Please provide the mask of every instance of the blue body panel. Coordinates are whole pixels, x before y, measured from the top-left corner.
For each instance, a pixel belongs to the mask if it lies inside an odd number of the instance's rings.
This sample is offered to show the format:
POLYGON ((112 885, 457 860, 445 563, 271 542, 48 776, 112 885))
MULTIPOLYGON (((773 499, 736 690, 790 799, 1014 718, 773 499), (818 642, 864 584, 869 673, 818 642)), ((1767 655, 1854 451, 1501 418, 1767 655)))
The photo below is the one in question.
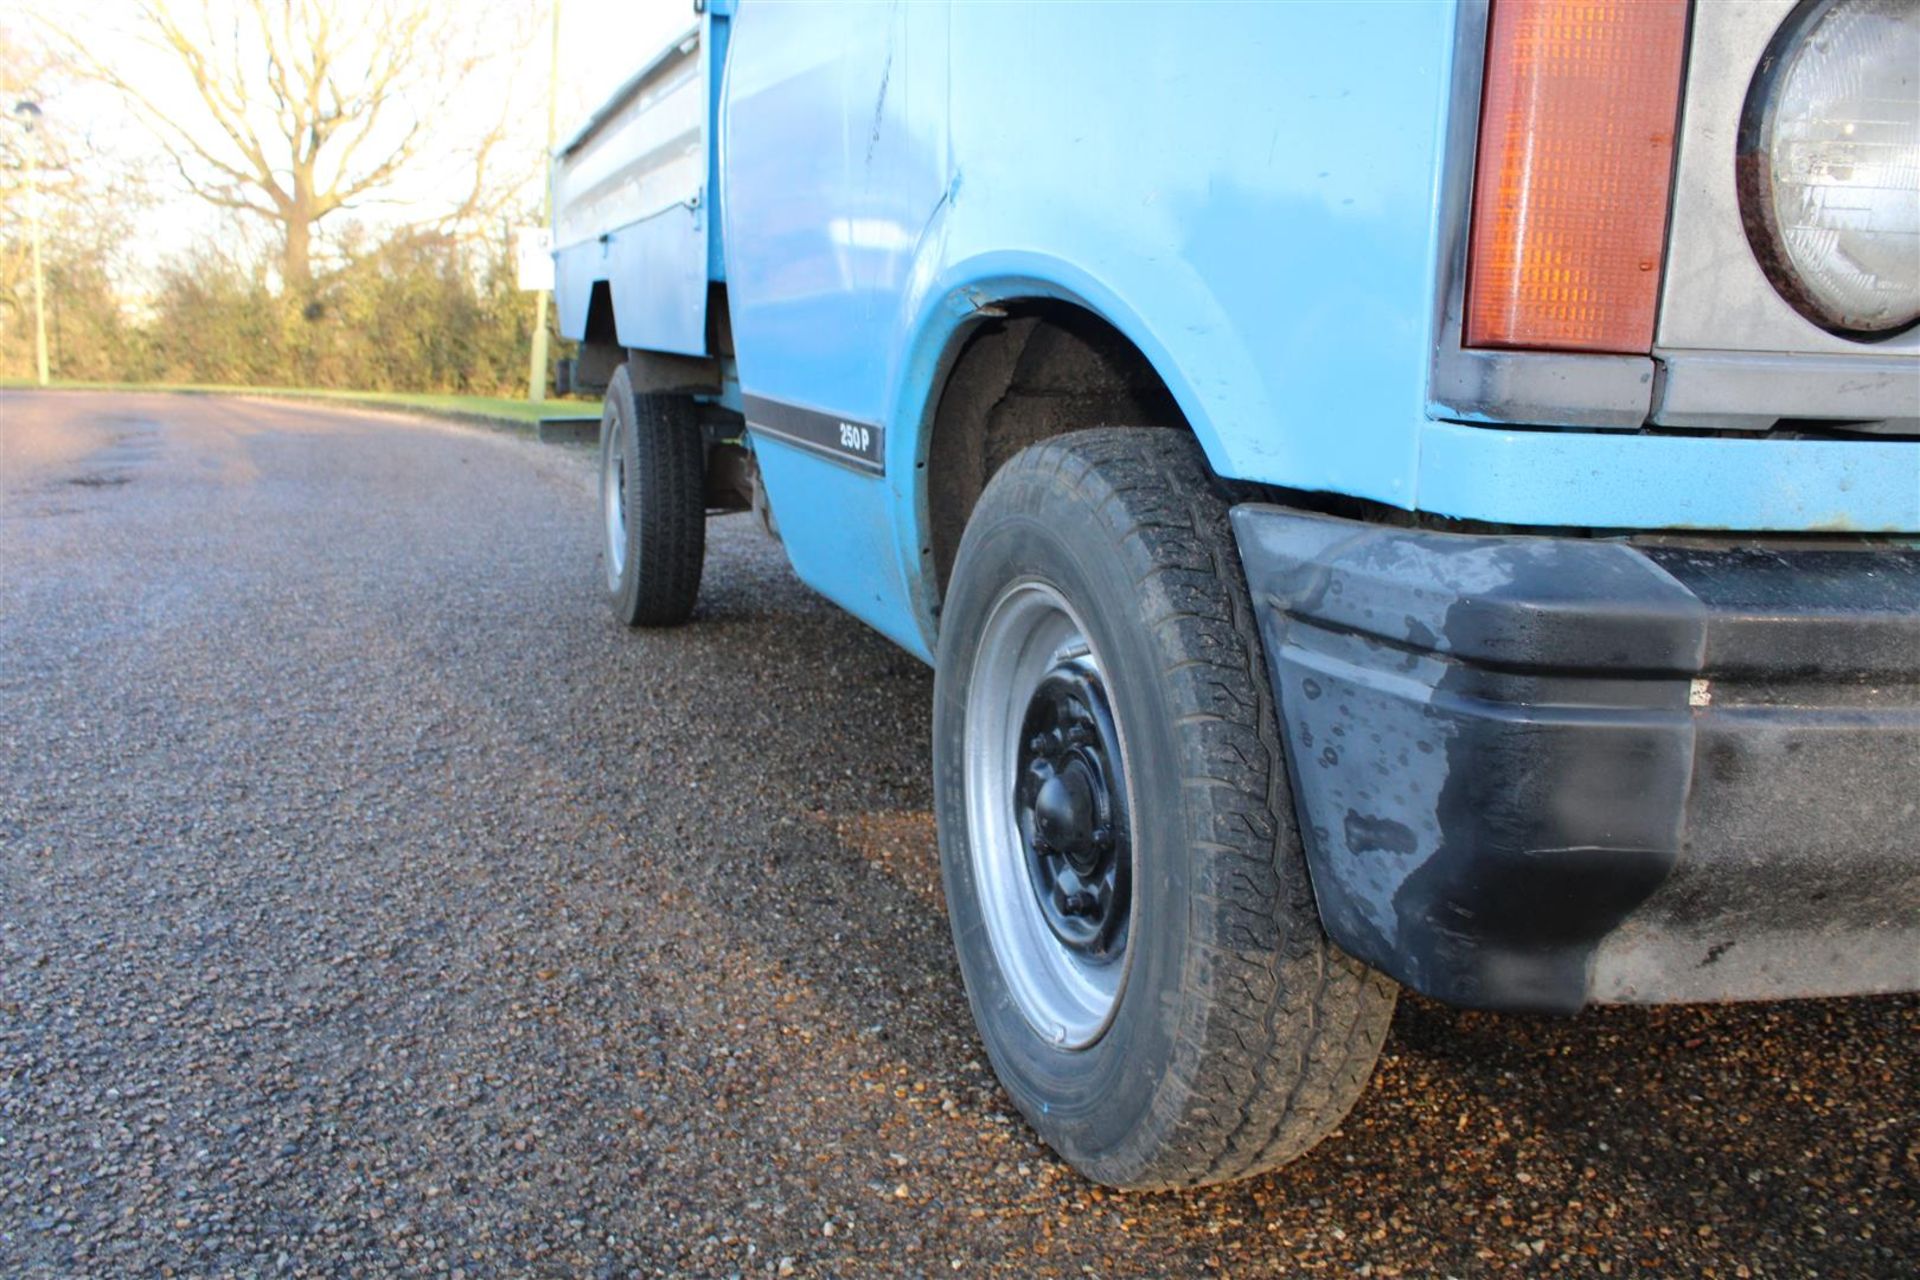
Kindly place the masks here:
MULTIPOLYGON (((805 580, 917 654, 930 655, 935 623, 926 549, 926 426, 947 356, 995 301, 1053 296, 1089 307, 1128 337, 1160 373, 1220 475, 1466 518, 1550 527, 1920 531, 1920 443, 1740 440, 1504 429, 1433 420, 1427 388, 1440 243, 1438 206, 1455 24, 1454 4, 925 2, 825 6, 740 2, 717 48, 727 53, 716 128, 725 224, 704 274, 725 279, 743 392, 884 430, 885 474, 864 473, 768 437, 755 439, 769 493, 794 565, 805 580)), ((628 303, 623 251, 658 273, 654 249, 621 249, 624 238, 669 234, 628 227, 615 236, 604 264, 561 253, 562 319, 583 314, 590 281, 612 277, 622 339, 691 303, 680 282, 628 303)))
POLYGON ((625 226, 603 238, 561 249, 556 255, 555 302, 560 333, 576 339, 585 336, 593 284, 610 281, 616 331, 621 346, 690 355, 706 354, 706 313, 709 273, 708 217, 704 207, 675 206, 644 220, 625 226))
POLYGON ((831 512, 769 484, 788 544, 807 579, 891 635, 933 636, 923 554, 922 430, 943 356, 979 307, 1000 299, 1051 296, 1080 302, 1113 323, 1155 363, 1220 473, 1413 504, 1432 297, 1435 159, 1451 51, 1448 6, 954 4, 836 10, 747 3, 737 13, 724 116, 731 310, 746 391, 888 426, 888 475, 851 506, 837 492, 831 512), (875 562, 891 562, 901 589, 884 607, 843 595, 837 576, 866 578, 875 562), (861 233, 857 256, 833 237, 851 220, 861 233))
MULTIPOLYGON (((948 9, 944 4, 876 6, 747 5, 736 16, 722 130, 730 229, 727 269, 733 330, 743 390, 861 423, 897 423, 908 344, 903 320, 927 229, 944 200, 950 171, 946 142, 948 9)), ((918 607, 917 475, 894 441, 916 442, 916 430, 888 430, 887 475, 873 478, 773 439, 755 438, 763 476, 796 572, 807 582, 922 657, 930 656, 930 629, 918 607)))
POLYGON ((1920 443, 1891 440, 1773 440, 1551 431, 1517 431, 1434 422, 1423 427, 1418 489, 1420 509, 1442 515, 1522 525, 1555 525, 1612 529, 1765 530, 1902 533, 1920 530, 1920 443))
POLYGON ((555 206, 571 198, 601 208, 630 210, 635 216, 609 218, 619 224, 560 239, 555 252, 555 319, 562 337, 585 338, 596 284, 607 286, 619 345, 623 347, 686 355, 708 355, 708 285, 724 280, 725 253, 717 128, 729 32, 730 0, 713 0, 699 22, 695 74, 679 84, 693 99, 679 98, 687 134, 650 126, 649 119, 675 114, 660 102, 674 94, 660 83, 689 65, 669 47, 643 68, 593 123, 560 153, 562 167, 592 148, 596 133, 608 134, 607 153, 576 162, 593 172, 577 181, 578 191, 564 189, 570 178, 556 169, 555 206))
POLYGON ((1219 473, 1410 503, 1432 294, 1434 156, 1450 61, 1452 10, 1439 5, 956 5, 952 38, 958 95, 951 115, 958 183, 937 277, 946 288, 1019 289, 1022 277, 1053 279, 1103 313, 1156 363, 1219 473))

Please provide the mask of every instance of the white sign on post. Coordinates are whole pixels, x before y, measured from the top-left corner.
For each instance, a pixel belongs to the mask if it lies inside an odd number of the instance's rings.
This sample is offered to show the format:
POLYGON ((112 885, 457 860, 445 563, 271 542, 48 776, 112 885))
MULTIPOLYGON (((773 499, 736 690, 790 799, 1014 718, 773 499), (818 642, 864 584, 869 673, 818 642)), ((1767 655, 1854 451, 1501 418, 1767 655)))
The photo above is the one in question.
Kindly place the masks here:
POLYGON ((516 230, 514 238, 518 288, 524 291, 550 291, 554 288, 555 272, 552 251, 552 231, 546 227, 524 227, 516 230))

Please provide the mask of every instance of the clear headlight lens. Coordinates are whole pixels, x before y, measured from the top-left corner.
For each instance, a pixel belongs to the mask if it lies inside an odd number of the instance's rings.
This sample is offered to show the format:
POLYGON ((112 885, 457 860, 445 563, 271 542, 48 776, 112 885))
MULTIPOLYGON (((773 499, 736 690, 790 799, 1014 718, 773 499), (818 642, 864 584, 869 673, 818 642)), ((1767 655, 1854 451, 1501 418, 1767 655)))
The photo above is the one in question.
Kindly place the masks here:
POLYGON ((1750 86, 1740 133, 1739 184, 1744 224, 1756 256, 1777 290, 1807 318, 1831 330, 1857 336, 1885 336, 1920 320, 1920 0, 1807 0, 1785 22, 1764 56, 1750 86))

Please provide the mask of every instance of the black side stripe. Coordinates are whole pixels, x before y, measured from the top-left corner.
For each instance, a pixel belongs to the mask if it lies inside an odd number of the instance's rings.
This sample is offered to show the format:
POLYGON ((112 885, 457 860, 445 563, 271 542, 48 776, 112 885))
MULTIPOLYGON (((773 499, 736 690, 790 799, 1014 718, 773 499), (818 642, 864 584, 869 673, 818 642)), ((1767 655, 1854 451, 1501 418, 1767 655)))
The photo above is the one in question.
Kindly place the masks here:
POLYGON ((749 395, 742 397, 748 431, 797 446, 862 471, 878 474, 884 473, 884 428, 881 424, 862 423, 780 401, 749 395))

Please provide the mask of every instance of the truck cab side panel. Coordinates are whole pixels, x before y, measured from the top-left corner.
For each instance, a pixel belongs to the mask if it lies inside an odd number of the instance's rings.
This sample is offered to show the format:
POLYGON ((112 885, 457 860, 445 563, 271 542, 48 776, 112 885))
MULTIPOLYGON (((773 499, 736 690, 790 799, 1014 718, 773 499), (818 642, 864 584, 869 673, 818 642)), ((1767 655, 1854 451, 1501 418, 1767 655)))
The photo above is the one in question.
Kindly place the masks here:
POLYGON ((735 18, 724 125, 728 216, 740 234, 729 238, 728 269, 732 324, 759 464, 794 566, 803 579, 924 658, 930 653, 922 629, 908 610, 909 589, 896 548, 893 520, 911 475, 882 474, 891 431, 912 429, 890 417, 904 306, 924 232, 946 189, 946 10, 939 4, 889 7, 745 5, 735 18))
POLYGON ((827 447, 768 446, 768 485, 796 564, 805 579, 923 657, 930 651, 938 600, 929 562, 925 436, 957 343, 1002 301, 1065 298, 1115 326, 1161 376, 1218 475, 1462 518, 1559 527, 1900 531, 1920 527, 1920 456, 1909 443, 1815 439, 1714 439, 1627 431, 1518 429, 1449 411, 1431 398, 1436 283, 1453 248, 1444 212, 1448 135, 1473 119, 1473 103, 1454 100, 1455 6, 914 4, 887 9, 748 5, 736 17, 727 106, 730 296, 746 393, 814 412, 827 447), (834 459, 843 422, 883 451, 884 480, 855 474, 834 459))
POLYGON ((1411 504, 1432 272, 1432 177, 1449 27, 1445 8, 1419 5, 1390 15, 1361 6, 933 5, 874 10, 744 5, 735 20, 726 118, 730 299, 745 391, 885 432, 886 480, 850 479, 834 463, 775 443, 762 456, 795 566, 813 584, 923 655, 931 639, 920 438, 954 342, 981 309, 1007 297, 1063 297, 1089 308, 1123 332, 1159 370, 1218 472, 1411 504))

